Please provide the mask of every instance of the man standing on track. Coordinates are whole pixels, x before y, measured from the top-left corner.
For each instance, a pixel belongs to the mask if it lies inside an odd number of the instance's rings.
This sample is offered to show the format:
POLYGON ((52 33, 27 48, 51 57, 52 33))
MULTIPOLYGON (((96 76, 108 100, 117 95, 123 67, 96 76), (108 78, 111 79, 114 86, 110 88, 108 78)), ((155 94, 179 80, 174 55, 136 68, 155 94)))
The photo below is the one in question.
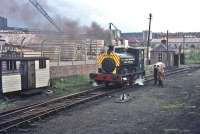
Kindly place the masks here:
POLYGON ((153 70, 154 76, 154 85, 157 85, 158 75, 158 65, 154 65, 154 72, 153 70))

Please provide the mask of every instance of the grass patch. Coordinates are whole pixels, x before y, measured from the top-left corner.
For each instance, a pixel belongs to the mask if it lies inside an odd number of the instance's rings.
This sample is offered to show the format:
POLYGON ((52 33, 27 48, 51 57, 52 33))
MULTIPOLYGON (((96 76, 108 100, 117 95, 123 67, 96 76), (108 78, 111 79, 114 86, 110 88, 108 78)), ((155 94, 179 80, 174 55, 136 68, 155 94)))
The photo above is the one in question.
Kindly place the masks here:
POLYGON ((85 90, 90 87, 91 87, 91 84, 89 82, 89 77, 84 75, 75 75, 70 77, 64 78, 60 78, 52 79, 51 82, 52 86, 52 90, 53 90, 55 94, 59 95, 61 94, 68 93, 68 94, 77 92, 85 90))
POLYGON ((161 104, 161 108, 166 109, 172 109, 170 110, 177 109, 184 108, 187 104, 181 101, 176 100, 178 101, 174 101, 166 102, 161 104))
POLYGON ((0 109, 4 109, 9 107, 13 105, 13 103, 8 101, 2 100, 0 100, 0 109))
POLYGON ((195 50, 191 50, 191 51, 186 57, 186 64, 200 64, 200 52, 195 50))

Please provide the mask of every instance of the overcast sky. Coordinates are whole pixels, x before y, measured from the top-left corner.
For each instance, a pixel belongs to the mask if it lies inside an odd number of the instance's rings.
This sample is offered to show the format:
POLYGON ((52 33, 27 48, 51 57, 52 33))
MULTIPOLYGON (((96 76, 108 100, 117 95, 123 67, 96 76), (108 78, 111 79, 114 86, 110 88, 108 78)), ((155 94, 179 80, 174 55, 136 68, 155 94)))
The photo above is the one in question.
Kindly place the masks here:
POLYGON ((83 24, 89 24, 92 20, 96 21, 106 28, 109 22, 113 23, 120 29, 124 32, 134 32, 143 30, 148 29, 148 16, 151 12, 153 16, 152 23, 152 31, 165 32, 167 29, 172 32, 176 32, 180 31, 187 32, 192 31, 190 32, 198 31, 200 32, 200 0, 49 0, 49 4, 53 7, 55 7, 55 10, 58 14, 70 17, 74 19, 78 20, 83 24))
MULTIPOLYGON (((152 32, 166 32, 167 29, 170 32, 200 32, 200 0, 37 0, 44 8, 54 19, 58 16, 65 17, 78 21, 82 25, 90 25, 92 21, 96 21, 98 23, 104 28, 108 28, 108 23, 111 22, 124 32, 139 32, 148 29, 148 23, 149 13, 152 13, 153 16, 152 21, 152 32)), ((32 25, 26 25, 33 21, 34 21, 33 16, 32 19, 30 13, 35 15, 35 21, 38 21, 38 19, 43 22, 46 21, 27 0, 1 0, 0 11, 0 15, 8 17, 8 21, 10 26, 28 27, 32 25), (22 7, 17 7, 17 3, 25 4, 22 7), (22 17, 14 17, 16 16, 20 16, 21 13, 22 17), (26 23, 27 19, 29 23, 26 23), (15 11, 13 9, 16 7, 15 11)))

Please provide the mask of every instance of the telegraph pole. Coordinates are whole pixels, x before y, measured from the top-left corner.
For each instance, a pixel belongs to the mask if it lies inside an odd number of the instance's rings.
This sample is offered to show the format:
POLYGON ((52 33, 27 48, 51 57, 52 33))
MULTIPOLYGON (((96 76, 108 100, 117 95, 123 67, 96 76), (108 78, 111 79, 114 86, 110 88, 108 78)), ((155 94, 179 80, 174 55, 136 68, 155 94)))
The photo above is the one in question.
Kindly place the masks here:
POLYGON ((186 38, 185 34, 183 34, 183 38, 182 51, 182 64, 185 64, 185 55, 184 51, 185 47, 185 36, 186 38))
POLYGON ((167 50, 167 66, 171 65, 170 64, 169 53, 169 51, 168 38, 168 29, 167 32, 166 38, 167 50))
POLYGON ((24 40, 27 38, 23 37, 21 41, 21 47, 20 45, 21 53, 21 57, 23 57, 23 49, 22 51, 23 46, 22 46, 24 42, 24 40))
POLYGON ((185 42, 185 34, 183 34, 183 47, 182 45, 183 54, 184 54, 185 42))
POLYGON ((147 64, 150 65, 150 59, 149 54, 150 40, 151 24, 152 15, 150 12, 149 17, 149 25, 148 34, 147 47, 147 57, 146 55, 147 60, 147 64))
POLYGON ((44 42, 47 40, 43 40, 41 43, 41 57, 44 56, 43 54, 44 44, 44 42))

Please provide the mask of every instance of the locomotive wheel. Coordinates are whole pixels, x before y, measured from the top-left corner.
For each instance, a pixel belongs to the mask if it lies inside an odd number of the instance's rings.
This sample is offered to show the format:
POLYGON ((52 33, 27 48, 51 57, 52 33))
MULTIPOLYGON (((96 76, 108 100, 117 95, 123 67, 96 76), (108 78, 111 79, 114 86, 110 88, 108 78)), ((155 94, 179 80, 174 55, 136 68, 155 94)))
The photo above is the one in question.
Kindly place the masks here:
POLYGON ((104 82, 104 83, 106 87, 110 87, 110 83, 108 82, 104 82))
POLYGON ((133 86, 134 81, 133 83, 133 81, 129 81, 128 84, 129 86, 133 86))
POLYGON ((129 80, 129 85, 132 86, 133 86, 134 81, 134 77, 132 75, 129 80))

